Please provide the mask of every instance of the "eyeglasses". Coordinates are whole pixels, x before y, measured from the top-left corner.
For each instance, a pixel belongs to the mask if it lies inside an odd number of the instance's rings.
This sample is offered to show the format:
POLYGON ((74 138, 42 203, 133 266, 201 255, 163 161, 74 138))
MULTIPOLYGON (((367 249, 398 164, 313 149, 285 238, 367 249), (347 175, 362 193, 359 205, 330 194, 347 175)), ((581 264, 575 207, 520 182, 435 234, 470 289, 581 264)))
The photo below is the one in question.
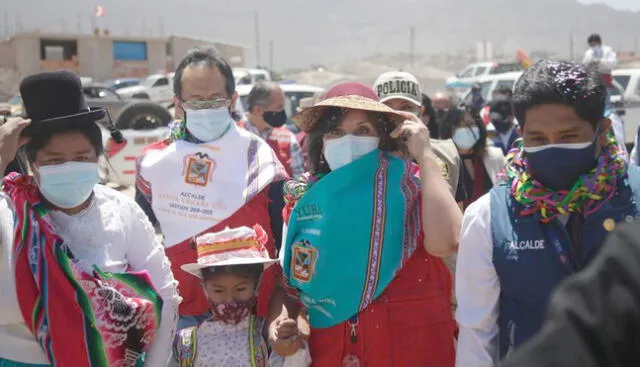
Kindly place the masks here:
POLYGON ((186 101, 182 101, 182 107, 193 110, 209 109, 228 108, 232 102, 226 98, 218 98, 211 100, 200 100, 186 101))

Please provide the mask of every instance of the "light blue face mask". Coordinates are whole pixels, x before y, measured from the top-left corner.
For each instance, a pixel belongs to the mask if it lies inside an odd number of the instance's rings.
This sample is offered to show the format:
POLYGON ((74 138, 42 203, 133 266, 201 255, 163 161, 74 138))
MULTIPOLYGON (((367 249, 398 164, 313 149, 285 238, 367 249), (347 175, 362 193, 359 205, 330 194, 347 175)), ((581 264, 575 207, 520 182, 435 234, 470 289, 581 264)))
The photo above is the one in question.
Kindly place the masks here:
POLYGON ((348 134, 339 138, 327 140, 324 141, 324 156, 331 170, 333 171, 350 163, 378 148, 380 140, 378 137, 358 136, 348 134))
POLYGON ((90 162, 79 162, 71 161, 61 164, 42 166, 37 168, 39 175, 39 190, 43 197, 52 204, 60 208, 69 209, 77 207, 84 203, 90 196, 95 186, 99 183, 98 164, 90 162))
POLYGON ((200 109, 196 110, 186 109, 184 110, 187 130, 196 138, 202 141, 207 142, 213 141, 223 136, 228 130, 233 120, 227 107, 219 107, 221 108, 200 109))
POLYGON ((477 126, 471 127, 460 127, 456 129, 452 137, 453 141, 458 148, 462 150, 468 150, 474 147, 478 141, 480 136, 480 132, 477 126))

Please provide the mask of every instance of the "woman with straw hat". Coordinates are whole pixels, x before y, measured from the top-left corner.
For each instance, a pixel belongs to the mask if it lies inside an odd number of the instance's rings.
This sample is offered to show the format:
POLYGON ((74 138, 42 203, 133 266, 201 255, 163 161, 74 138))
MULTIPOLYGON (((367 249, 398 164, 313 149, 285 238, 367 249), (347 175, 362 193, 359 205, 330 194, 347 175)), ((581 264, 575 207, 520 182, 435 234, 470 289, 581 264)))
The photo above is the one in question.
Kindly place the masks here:
POLYGON ((412 115, 399 113, 380 103, 372 90, 338 85, 338 97, 333 98, 331 89, 323 101, 301 112, 297 120, 301 128, 309 134, 310 173, 303 180, 288 183, 285 191, 287 232, 281 254, 284 288, 290 299, 281 293, 272 297, 270 338, 275 351, 285 356, 298 346, 298 336, 279 332, 284 324, 293 326, 300 313, 308 315, 311 328, 310 348, 314 366, 454 366, 454 323, 450 309, 451 289, 450 273, 441 258, 456 252, 461 215, 430 147, 429 132, 424 124, 412 115))

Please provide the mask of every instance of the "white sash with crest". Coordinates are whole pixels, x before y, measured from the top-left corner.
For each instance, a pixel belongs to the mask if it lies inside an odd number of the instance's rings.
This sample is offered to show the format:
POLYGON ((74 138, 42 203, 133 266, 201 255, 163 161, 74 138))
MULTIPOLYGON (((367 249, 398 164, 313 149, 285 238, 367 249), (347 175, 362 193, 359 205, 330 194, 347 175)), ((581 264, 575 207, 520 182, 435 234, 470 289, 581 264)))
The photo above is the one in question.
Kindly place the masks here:
POLYGON ((142 177, 151 184, 152 196, 152 208, 159 222, 165 237, 165 247, 169 248, 219 223, 232 215, 272 182, 284 178, 284 170, 269 145, 255 135, 232 124, 231 129, 220 139, 211 143, 196 144, 180 140, 171 143, 163 149, 149 150, 141 162, 140 167, 142 177))

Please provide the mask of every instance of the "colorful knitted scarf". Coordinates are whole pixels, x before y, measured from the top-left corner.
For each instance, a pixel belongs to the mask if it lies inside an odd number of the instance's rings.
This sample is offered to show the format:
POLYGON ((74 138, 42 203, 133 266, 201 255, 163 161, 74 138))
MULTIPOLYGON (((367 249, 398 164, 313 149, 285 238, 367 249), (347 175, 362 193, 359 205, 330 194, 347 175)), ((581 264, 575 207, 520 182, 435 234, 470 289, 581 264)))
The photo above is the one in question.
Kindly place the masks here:
POLYGON ((193 136, 186 128, 186 121, 182 120, 175 120, 169 125, 170 131, 169 140, 172 142, 179 140, 184 140, 196 144, 200 144, 205 143, 193 136))
POLYGON ((520 215, 527 215, 539 212, 543 222, 547 223, 560 215, 572 213, 581 213, 588 215, 596 211, 614 195, 619 184, 626 175, 627 165, 620 149, 612 133, 610 133, 606 144, 597 161, 596 167, 579 178, 570 190, 555 190, 544 186, 532 177, 527 168, 526 152, 524 153, 522 140, 520 139, 515 143, 515 147, 507 155, 505 168, 501 174, 502 183, 510 186, 513 198, 524 207, 520 215))
POLYGON ((154 342, 161 320, 162 299, 153 287, 147 272, 104 273, 94 266, 93 272, 87 272, 80 268, 70 251, 53 229, 47 209, 40 200, 37 187, 30 177, 13 173, 4 179, 4 189, 15 205, 15 234, 13 248, 18 301, 25 323, 44 352, 52 366, 123 367, 141 366, 145 354, 154 342))
MULTIPOLYGON (((183 140, 191 143, 198 144, 202 144, 206 142, 199 139, 192 135, 187 129, 185 120, 176 120, 169 125, 170 131, 169 137, 169 141, 172 142, 179 140, 183 140)), ((221 136, 224 136, 228 132, 232 125, 228 125, 230 126, 224 131, 221 136)))
POLYGON ((418 245, 421 234, 420 215, 420 182, 415 175, 413 163, 392 156, 379 150, 374 151, 319 179, 311 176, 301 181, 289 183, 285 189, 286 206, 284 214, 288 232, 281 251, 283 278, 287 293, 305 305, 312 328, 327 328, 338 324, 363 311, 387 288, 398 272, 413 255, 418 245))

